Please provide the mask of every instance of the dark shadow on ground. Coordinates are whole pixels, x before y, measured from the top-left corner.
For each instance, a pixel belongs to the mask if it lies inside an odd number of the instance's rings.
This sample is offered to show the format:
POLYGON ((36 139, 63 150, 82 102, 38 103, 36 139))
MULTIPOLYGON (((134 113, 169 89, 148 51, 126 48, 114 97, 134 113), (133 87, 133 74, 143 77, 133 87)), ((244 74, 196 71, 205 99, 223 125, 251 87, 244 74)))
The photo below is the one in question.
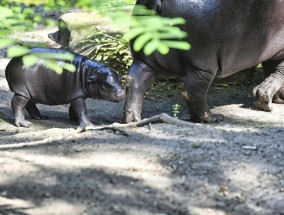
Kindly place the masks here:
MULTIPOLYGON (((48 198, 60 199, 71 204, 75 203, 79 198, 81 202, 95 202, 95 206, 87 208, 88 214, 103 212, 107 214, 126 214, 129 208, 137 210, 145 210, 150 213, 185 214, 191 214, 190 207, 209 208, 215 208, 227 213, 236 214, 259 214, 257 210, 250 205, 253 199, 256 208, 265 211, 273 211, 273 214, 279 214, 284 209, 283 205, 278 204, 284 195, 278 191, 282 188, 278 181, 283 179, 281 169, 284 165, 284 151, 282 145, 284 137, 284 128, 275 127, 265 128, 252 132, 248 131, 244 132, 225 131, 206 126, 202 127, 194 125, 188 128, 165 125, 168 129, 164 130, 162 125, 153 126, 154 131, 160 133, 167 133, 164 138, 155 137, 147 134, 136 133, 129 137, 122 136, 118 137, 110 131, 109 138, 105 139, 105 131, 88 132, 81 138, 74 138, 74 141, 57 141, 37 146, 26 146, 24 149, 40 155, 47 155, 60 156, 64 151, 64 156, 76 158, 80 152, 86 156, 104 150, 120 152, 135 153, 135 146, 139 148, 140 153, 147 152, 147 148, 155 148, 164 149, 170 153, 158 155, 160 164, 171 173, 168 177, 172 180, 173 184, 164 191, 149 188, 143 180, 139 180, 115 171, 102 168, 79 168, 73 171, 68 171, 39 165, 35 162, 30 164, 38 169, 37 173, 16 179, 4 185, 0 186, 0 190, 6 190, 6 198, 18 198, 30 201, 38 206, 48 198), (257 168, 255 178, 264 183, 262 184, 248 180, 238 181, 234 175, 241 171, 239 164, 246 165, 250 168, 257 168), (47 185, 38 181, 42 177, 51 177, 56 178, 56 185, 47 185), (257 143, 257 150, 244 150, 241 146, 254 144, 251 140, 257 143), (118 195, 110 192, 121 190, 118 195), (271 192, 262 196, 262 194, 269 190, 271 192), (270 131, 277 131, 278 136, 270 131), (226 150, 226 156, 221 156, 226 150), (259 134, 266 134, 265 138, 259 134), (170 133, 169 128, 175 131, 170 133), (114 206, 109 206, 109 201, 114 206)), ((241 177, 245 178, 247 174, 255 174, 245 171, 241 177)), ((14 148, 9 151, 24 150, 21 148, 14 148)), ((17 159, 16 155, 11 155, 11 159, 17 159)))

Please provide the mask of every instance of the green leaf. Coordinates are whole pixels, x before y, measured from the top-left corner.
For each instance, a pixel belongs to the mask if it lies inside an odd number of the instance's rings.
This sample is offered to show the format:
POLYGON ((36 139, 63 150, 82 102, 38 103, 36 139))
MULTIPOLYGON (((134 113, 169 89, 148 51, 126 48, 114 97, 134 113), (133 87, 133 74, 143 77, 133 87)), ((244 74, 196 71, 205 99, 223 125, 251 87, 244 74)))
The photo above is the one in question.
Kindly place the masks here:
POLYGON ((13 6, 12 9, 15 13, 21 13, 22 9, 20 6, 13 6))
POLYGON ((62 74, 63 70, 63 68, 59 65, 58 64, 56 61, 50 60, 45 60, 43 63, 43 64, 54 71, 58 74, 62 74))
POLYGON ((140 51, 145 45, 150 39, 151 41, 152 35, 149 33, 145 33, 141 35, 136 39, 135 39, 134 43, 134 47, 133 47, 135 51, 140 51))
POLYGON ((0 12, 1 10, 0 16, 0 20, 5 19, 5 18, 13 16, 13 11, 9 8, 1 6, 0 7, 0 12))
POLYGON ((0 37, 3 36, 9 35, 11 32, 11 30, 7 29, 1 29, 0 32, 0 37))
POLYGON ((146 56, 147 54, 147 56, 151 54, 156 50, 157 50, 159 44, 159 40, 155 40, 157 39, 153 40, 146 44, 143 50, 145 54, 146 56))
POLYGON ((41 53, 36 53, 36 55, 42 58, 46 59, 50 59, 55 60, 53 59, 62 60, 73 60, 74 58, 74 56, 72 54, 68 53, 51 53, 43 52, 41 53))
POLYGON ((34 14, 34 10, 30 8, 26 8, 23 10, 23 14, 27 15, 34 14))
POLYGON ((62 65, 64 69, 68 70, 70 72, 75 72, 76 71, 76 67, 74 65, 67 63, 65 63, 62 65))
POLYGON ((161 42, 160 42, 157 48, 160 53, 164 55, 166 55, 169 51, 170 50, 168 46, 161 42))
POLYGON ((42 17, 40 16, 34 16, 33 21, 36 22, 40 22, 42 19, 42 17))
POLYGON ((0 49, 3 48, 8 47, 6 46, 12 45, 15 41, 11 39, 0 39, 0 49))
POLYGON ((163 40, 163 43, 170 47, 171 48, 173 48, 183 50, 190 50, 191 47, 189 43, 184 41, 171 41, 163 40))
POLYGON ((12 46, 8 48, 7 55, 9 58, 22 56, 30 52, 30 51, 27 47, 15 45, 16 46, 12 46))
POLYGON ((138 28, 131 28, 130 31, 124 34, 124 38, 127 40, 129 40, 133 39, 145 31, 144 30, 143 28, 136 27, 138 28))
POLYGON ((32 54, 28 55, 23 57, 23 61, 24 65, 29 67, 33 66, 38 62, 39 58, 36 56, 32 54))
POLYGON ((181 25, 186 23, 186 20, 184 18, 178 17, 176 18, 168 18, 168 20, 171 26, 172 25, 181 25))

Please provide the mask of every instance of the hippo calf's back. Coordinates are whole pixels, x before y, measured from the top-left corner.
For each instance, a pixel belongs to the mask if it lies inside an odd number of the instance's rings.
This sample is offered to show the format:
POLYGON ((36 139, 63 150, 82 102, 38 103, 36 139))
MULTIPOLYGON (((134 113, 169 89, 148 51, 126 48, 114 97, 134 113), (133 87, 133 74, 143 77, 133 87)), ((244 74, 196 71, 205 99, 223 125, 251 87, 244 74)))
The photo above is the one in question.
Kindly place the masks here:
MULTIPOLYGON (((12 91, 27 98, 36 103, 52 105, 64 104, 68 103, 76 98, 81 97, 86 97, 83 89, 81 73, 78 69, 74 72, 65 71, 64 70, 62 74, 58 74, 51 69, 47 67, 43 64, 43 60, 40 60, 36 65, 32 67, 28 67, 24 66, 22 62, 22 58, 15 58, 11 60, 6 69, 6 77, 10 87, 11 91, 12 91)), ((77 57, 76 62, 80 62, 82 57, 77 57)), ((64 62, 58 61, 59 64, 64 62)))

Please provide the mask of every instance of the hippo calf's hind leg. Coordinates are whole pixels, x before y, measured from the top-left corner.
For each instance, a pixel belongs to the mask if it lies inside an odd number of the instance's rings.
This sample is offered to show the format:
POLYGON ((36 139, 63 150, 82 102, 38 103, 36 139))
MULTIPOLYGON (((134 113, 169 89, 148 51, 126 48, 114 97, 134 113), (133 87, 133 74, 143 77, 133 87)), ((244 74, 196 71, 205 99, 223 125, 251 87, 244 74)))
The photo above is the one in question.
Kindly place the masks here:
POLYGON ((207 98, 206 98, 208 90, 212 82, 215 77, 215 75, 209 72, 193 69, 187 73, 184 88, 182 92, 182 95, 186 102, 189 109, 190 120, 194 122, 202 122, 206 123, 219 122, 223 120, 223 115, 219 114, 215 114, 211 113, 207 103, 207 98))
POLYGON ((147 90, 149 89, 155 78, 155 77, 151 69, 145 64, 137 60, 135 60, 131 66, 126 82, 126 101, 124 109, 124 116, 123 121, 129 123, 127 122, 132 122, 141 120, 141 114, 143 101, 143 97, 147 90))
POLYGON ((36 106, 36 104, 30 101, 27 101, 29 102, 25 105, 27 106, 25 107, 30 116, 34 119, 38 120, 43 119, 47 119, 41 115, 40 112, 36 106))
POLYGON ((24 109, 27 104, 29 100, 26 98, 22 96, 15 94, 12 99, 11 104, 13 113, 15 120, 15 125, 19 127, 21 126, 23 127, 27 127, 31 126, 32 123, 26 120, 25 121, 24 113, 24 109))
POLYGON ((281 103, 282 97, 281 99, 282 93, 282 89, 284 85, 284 62, 282 61, 269 61, 262 63, 262 65, 265 73, 268 77, 260 84, 253 89, 253 93, 255 97, 256 100, 254 104, 259 109, 266 111, 272 111, 272 100, 276 101, 277 103, 281 103))

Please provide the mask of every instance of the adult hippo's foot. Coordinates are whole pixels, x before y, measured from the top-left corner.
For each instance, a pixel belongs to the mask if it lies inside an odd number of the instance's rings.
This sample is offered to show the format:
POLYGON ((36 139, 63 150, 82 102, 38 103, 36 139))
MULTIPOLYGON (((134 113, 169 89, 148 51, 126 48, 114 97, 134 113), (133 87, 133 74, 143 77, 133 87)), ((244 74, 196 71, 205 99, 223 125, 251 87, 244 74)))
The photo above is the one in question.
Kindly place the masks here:
POLYGON ((265 111, 270 112, 273 110, 272 101, 273 98, 276 93, 280 87, 278 86, 282 83, 279 80, 269 76, 269 77, 264 80, 260 85, 256 86, 253 90, 253 94, 255 98, 255 100, 254 104, 256 108, 265 111))
POLYGON ((189 72, 187 73, 184 88, 181 93, 182 96, 187 104, 189 111, 191 121, 199 123, 217 123, 223 120, 224 116, 220 114, 213 114, 210 110, 207 103, 206 95, 209 88, 215 76, 213 73, 201 71, 193 68, 190 68, 189 72))
POLYGON ((255 98, 255 102, 254 103, 255 107, 261 110, 267 111, 269 112, 273 110, 272 104, 272 100, 273 101, 277 103, 281 103, 282 98, 284 89, 283 90, 284 82, 284 63, 280 61, 267 61, 262 64, 266 75, 268 76, 264 81, 253 89, 253 94, 255 98))
POLYGON ((224 120, 224 116, 221 114, 214 114, 210 111, 208 106, 207 105, 206 103, 205 108, 203 111, 200 111, 201 109, 200 110, 195 108, 196 107, 200 107, 200 105, 195 106, 197 104, 191 105, 190 101, 189 96, 186 91, 182 91, 181 94, 184 99, 188 105, 190 117, 190 119, 192 122, 201 123, 218 123, 224 120))
POLYGON ((273 102, 279 104, 284 104, 284 86, 282 86, 279 90, 274 96, 273 98, 273 102))
POLYGON ((135 60, 131 66, 126 81, 126 101, 124 109, 124 114, 123 121, 127 123, 130 122, 140 121, 141 119, 141 115, 143 99, 144 95, 148 89, 149 89, 155 78, 155 77, 151 69, 145 64, 140 61, 136 60, 135 60))
POLYGON ((198 117, 191 115, 190 119, 192 122, 201 123, 218 123, 224 120, 224 116, 221 114, 214 114, 210 112, 208 113, 204 113, 203 116, 196 116, 198 117))

